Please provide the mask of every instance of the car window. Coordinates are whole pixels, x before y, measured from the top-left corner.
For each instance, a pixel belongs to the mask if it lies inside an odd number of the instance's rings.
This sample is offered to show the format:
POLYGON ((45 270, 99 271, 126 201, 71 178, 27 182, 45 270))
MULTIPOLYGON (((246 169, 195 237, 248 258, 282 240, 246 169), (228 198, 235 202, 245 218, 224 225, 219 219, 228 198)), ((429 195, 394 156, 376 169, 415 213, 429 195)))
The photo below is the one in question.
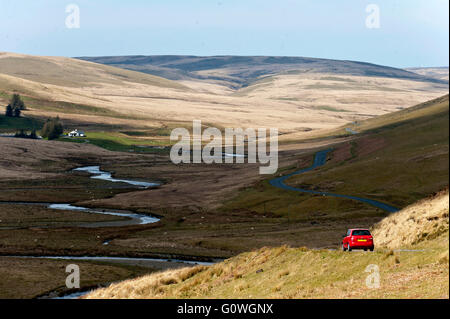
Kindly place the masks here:
POLYGON ((348 230, 347 232, 347 236, 350 236, 351 230, 348 230))
POLYGON ((371 235, 369 231, 367 230, 354 230, 352 234, 354 236, 369 236, 371 235))

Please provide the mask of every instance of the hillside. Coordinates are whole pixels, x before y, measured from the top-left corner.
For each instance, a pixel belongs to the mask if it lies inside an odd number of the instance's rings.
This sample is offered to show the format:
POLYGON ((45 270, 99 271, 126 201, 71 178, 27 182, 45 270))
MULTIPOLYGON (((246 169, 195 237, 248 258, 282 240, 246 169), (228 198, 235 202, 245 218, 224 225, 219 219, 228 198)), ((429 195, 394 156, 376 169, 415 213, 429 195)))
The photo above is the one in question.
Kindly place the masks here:
POLYGON ((356 121, 350 124, 345 125, 345 127, 341 128, 342 133, 349 133, 344 129, 349 128, 358 133, 368 132, 392 126, 397 126, 415 120, 426 117, 430 117, 447 112, 448 112, 449 95, 447 95, 422 103, 406 109, 372 118, 361 121, 356 121))
POLYGON ((449 140, 449 100, 447 96, 417 106, 413 108, 363 122, 353 128, 361 132, 351 141, 334 148, 330 156, 330 160, 318 174, 311 172, 289 178, 287 184, 295 187, 313 185, 314 188, 321 189, 340 194, 348 194, 380 200, 398 207, 404 207, 443 188, 448 182, 449 140))
POLYGON ((422 242, 432 240, 439 237, 443 234, 448 233, 449 227, 449 195, 448 189, 437 194, 434 198, 421 201, 415 204, 408 206, 398 213, 392 214, 373 226, 373 235, 377 238, 377 245, 383 247, 393 249, 408 246, 416 245, 422 242))
POLYGON ((449 268, 448 264, 449 244, 448 229, 449 195, 447 190, 437 196, 419 202, 385 219, 374 228, 375 244, 386 242, 397 251, 389 251, 378 248, 375 252, 349 252, 282 247, 278 248, 265 248, 249 253, 244 253, 209 267, 201 266, 157 273, 119 283, 91 292, 86 298, 449 298, 449 268), (418 241, 403 240, 406 230, 402 231, 399 226, 391 228, 395 221, 400 222, 406 219, 415 220, 414 233, 424 240, 418 241), (380 271, 380 289, 369 289, 365 284, 367 275, 366 266, 376 264, 380 271), (433 220, 436 224, 434 236, 430 236, 428 223, 422 223, 432 217, 430 211, 436 212, 439 218, 433 220))
POLYGON ((0 52, 0 74, 6 75, 22 79, 39 83, 68 87, 84 87, 105 84, 111 84, 131 82, 136 83, 164 88, 185 89, 182 85, 170 80, 155 76, 104 65, 73 59, 62 57, 55 57, 33 56, 20 54, 0 52))
MULTIPOLYGON (((191 126, 192 120, 199 119, 217 127, 235 127, 237 122, 241 127, 278 127, 282 139, 307 137, 309 133, 333 129, 355 120, 362 120, 411 106, 448 93, 448 83, 402 70, 357 62, 298 58, 258 57, 226 57, 206 59, 195 58, 157 57, 131 62, 146 66, 151 62, 175 72, 189 73, 187 77, 173 77, 164 73, 168 79, 144 73, 124 69, 126 65, 114 62, 127 61, 127 57, 104 58, 115 63, 108 65, 93 62, 108 62, 95 59, 91 62, 69 58, 34 56, 6 53, 1 53, 0 58, 0 103, 5 104, 13 92, 23 95, 29 108, 25 116, 44 118, 59 115, 71 128, 78 127, 84 128, 105 126, 107 133, 138 130, 141 135, 154 135, 153 131, 162 130, 167 131, 167 127, 191 126)), ((161 139, 167 142, 167 135, 161 139)))
POLYGON ((449 79, 449 67, 426 67, 422 68, 419 67, 415 68, 406 68, 405 70, 419 74, 428 77, 434 78, 440 80, 448 81, 449 79))
MULTIPOLYGON (((367 120, 367 131, 357 134, 350 134, 334 145, 320 146, 306 152, 298 152, 289 166, 280 166, 278 173, 274 176, 242 188, 232 197, 224 201, 223 211, 231 214, 237 211, 247 211, 262 217, 274 216, 284 218, 287 225, 285 230, 273 231, 272 237, 283 238, 285 244, 322 248, 335 246, 339 241, 341 232, 348 227, 369 227, 386 216, 386 212, 380 209, 362 202, 345 198, 317 195, 283 189, 271 185, 270 181, 274 178, 307 168, 313 163, 314 154, 318 151, 329 149, 326 163, 316 169, 292 176, 285 180, 286 185, 297 188, 359 197, 378 201, 399 208, 403 208, 448 186, 449 150, 449 105, 448 96, 419 105, 407 110, 402 110, 383 117, 367 120)), ((269 245, 270 240, 265 240, 262 235, 246 243, 241 236, 228 237, 225 247, 238 247, 242 249, 244 245, 269 245)), ((303 144, 288 145, 294 150, 303 144)), ((366 121, 361 121, 361 127, 365 127, 366 121)))
POLYGON ((146 73, 160 76, 173 80, 200 80, 212 83, 220 83, 234 89, 247 86, 256 80, 271 75, 293 71, 301 73, 319 73, 341 75, 366 76, 372 76, 433 82, 438 83, 445 83, 445 80, 437 79, 405 70, 362 62, 299 57, 263 56, 209 56, 205 57, 195 56, 179 56, 175 55, 165 56, 116 56, 94 57, 80 57, 79 59, 146 73))

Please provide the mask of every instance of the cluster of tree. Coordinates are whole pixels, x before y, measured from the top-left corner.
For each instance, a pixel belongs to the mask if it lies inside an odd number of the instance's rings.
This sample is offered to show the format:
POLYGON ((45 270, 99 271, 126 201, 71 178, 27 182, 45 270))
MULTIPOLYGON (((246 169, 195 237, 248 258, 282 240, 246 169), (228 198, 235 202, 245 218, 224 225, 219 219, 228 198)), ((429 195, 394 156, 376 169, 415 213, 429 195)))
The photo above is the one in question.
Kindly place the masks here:
POLYGON ((20 117, 21 113, 21 111, 26 109, 25 105, 21 98, 19 94, 13 94, 9 104, 7 106, 5 115, 8 117, 20 117))
POLYGON ((52 140, 57 138, 61 135, 63 134, 63 126, 61 122, 60 121, 59 117, 58 117, 51 119, 47 119, 47 120, 42 129, 41 132, 42 137, 47 138, 49 139, 47 140, 52 140))
POLYGON ((15 137, 22 138, 24 138, 37 139, 38 137, 36 133, 36 130, 32 130, 30 134, 28 134, 22 129, 18 132, 16 132, 15 137))

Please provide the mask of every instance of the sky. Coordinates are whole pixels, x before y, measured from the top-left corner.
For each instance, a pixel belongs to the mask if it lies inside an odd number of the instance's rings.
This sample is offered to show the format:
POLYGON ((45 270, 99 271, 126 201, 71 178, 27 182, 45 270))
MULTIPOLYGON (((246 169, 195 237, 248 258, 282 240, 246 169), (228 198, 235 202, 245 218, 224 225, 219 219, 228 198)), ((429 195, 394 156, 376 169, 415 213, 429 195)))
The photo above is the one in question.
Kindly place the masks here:
POLYGON ((134 55, 241 55, 300 56, 361 61, 399 67, 449 66, 449 0, 443 0, 222 0, 94 0, 0 0, 0 51, 37 55, 77 57, 83 56, 134 55), (79 9, 79 20, 76 14, 71 3, 79 9))

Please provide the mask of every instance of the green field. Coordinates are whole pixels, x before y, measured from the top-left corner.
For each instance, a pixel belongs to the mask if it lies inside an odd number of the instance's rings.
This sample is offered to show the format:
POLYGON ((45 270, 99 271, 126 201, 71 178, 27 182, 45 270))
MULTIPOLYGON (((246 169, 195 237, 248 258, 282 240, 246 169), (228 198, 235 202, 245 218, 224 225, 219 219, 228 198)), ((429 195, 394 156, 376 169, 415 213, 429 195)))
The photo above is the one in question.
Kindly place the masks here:
POLYGON ((2 114, 0 116, 0 132, 14 133, 22 129, 27 131, 35 130, 39 130, 43 127, 43 122, 42 120, 26 117, 22 117, 18 118, 14 117, 7 117, 2 114))
POLYGON ((131 152, 140 153, 163 153, 168 151, 163 148, 157 148, 168 144, 164 141, 158 140, 142 139, 132 138, 120 132, 85 132, 86 137, 75 137, 77 138, 61 137, 57 140, 61 141, 77 143, 87 143, 95 145, 111 151, 131 152))

